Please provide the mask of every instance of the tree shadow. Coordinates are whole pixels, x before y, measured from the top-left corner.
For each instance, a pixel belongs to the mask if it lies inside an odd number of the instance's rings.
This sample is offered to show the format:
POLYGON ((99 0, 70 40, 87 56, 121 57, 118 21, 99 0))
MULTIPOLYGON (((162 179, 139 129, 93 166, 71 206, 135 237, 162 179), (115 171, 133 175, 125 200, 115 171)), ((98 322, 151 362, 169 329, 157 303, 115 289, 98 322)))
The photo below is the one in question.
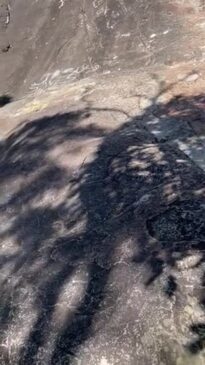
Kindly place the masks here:
MULTIPOLYGON (((71 364, 81 346, 92 336, 95 319, 102 306, 109 290, 108 282, 116 262, 116 251, 122 240, 135 239, 135 248, 128 264, 146 268, 144 287, 153 286, 162 274, 167 276, 162 292, 171 300, 178 288, 177 278, 173 273, 179 263, 193 252, 200 252, 201 258, 199 265, 203 268, 205 231, 202 189, 204 185, 204 173, 174 142, 179 140, 179 133, 171 131, 165 137, 152 131, 153 124, 160 132, 168 122, 186 129, 181 139, 189 145, 190 138, 195 137, 196 132, 192 126, 183 127, 199 116, 203 120, 204 110, 204 95, 193 97, 176 97, 167 103, 159 103, 155 99, 142 115, 126 120, 123 125, 111 132, 89 122, 89 117, 102 111, 91 107, 86 109, 24 123, 8 137, 2 148, 0 176, 1 186, 0 211, 1 219, 0 234, 1 242, 5 242, 1 249, 0 264, 2 274, 1 285, 1 306, 0 319, 2 344, 5 338, 19 336, 19 342, 13 351, 1 352, 1 364, 7 364, 12 361, 17 364, 71 364), (197 219, 194 226, 195 236, 191 227, 195 215, 197 219), (82 156, 87 147, 89 151, 82 161, 82 156), (19 321, 24 328, 19 331, 19 321)), ((201 334, 204 324, 193 326, 191 330, 199 335, 197 346, 191 345, 190 349, 203 347, 203 338, 201 334)), ((196 138, 194 148, 202 148, 196 138)))
POLYGON ((13 98, 11 96, 7 95, 3 95, 1 96, 0 97, 0 107, 3 107, 11 102, 12 102, 13 98))

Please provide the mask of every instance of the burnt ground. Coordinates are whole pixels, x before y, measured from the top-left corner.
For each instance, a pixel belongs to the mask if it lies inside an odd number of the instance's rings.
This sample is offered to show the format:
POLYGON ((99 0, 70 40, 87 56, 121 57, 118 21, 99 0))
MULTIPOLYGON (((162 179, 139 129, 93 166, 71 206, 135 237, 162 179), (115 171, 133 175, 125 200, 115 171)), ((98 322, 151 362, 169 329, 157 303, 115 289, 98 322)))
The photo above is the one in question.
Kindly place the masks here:
POLYGON ((183 81, 177 81, 185 70, 185 66, 162 75, 168 84, 156 82, 158 75, 152 76, 145 85, 145 75, 141 85, 140 76, 103 80, 85 85, 84 81, 57 91, 52 90, 18 102, 12 102, 2 108, 1 135, 2 133, 0 178, 1 184, 0 209, 0 235, 1 239, 0 256, 1 303, 0 308, 1 364, 56 364, 109 365, 122 364, 159 365, 204 364, 204 250, 205 228, 204 222, 205 208, 204 173, 201 157, 204 134, 203 124, 204 118, 203 70, 198 70, 199 78, 191 77, 189 69, 183 81), (183 149, 188 145, 190 152, 183 149), (169 84, 169 78, 175 82, 169 84))

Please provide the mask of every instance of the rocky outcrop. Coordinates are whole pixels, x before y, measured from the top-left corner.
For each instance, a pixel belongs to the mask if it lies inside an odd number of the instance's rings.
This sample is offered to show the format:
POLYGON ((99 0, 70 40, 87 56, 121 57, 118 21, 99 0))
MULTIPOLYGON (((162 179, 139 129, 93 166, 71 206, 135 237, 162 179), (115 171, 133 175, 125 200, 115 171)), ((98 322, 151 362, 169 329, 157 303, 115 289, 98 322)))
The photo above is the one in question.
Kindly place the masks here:
POLYGON ((179 61, 198 60, 203 58, 204 32, 204 11, 202 2, 191 0, 187 2, 181 1, 159 0, 155 1, 147 0, 113 0, 103 1, 99 0, 87 1, 76 0, 74 4, 70 1, 50 0, 43 1, 11 0, 4 0, 1 4, 1 31, 0 40, 1 48, 0 63, 1 93, 21 94, 26 91, 41 88, 45 88, 56 83, 67 83, 91 74, 115 72, 119 73, 133 69, 149 67, 155 64, 173 64, 179 61))

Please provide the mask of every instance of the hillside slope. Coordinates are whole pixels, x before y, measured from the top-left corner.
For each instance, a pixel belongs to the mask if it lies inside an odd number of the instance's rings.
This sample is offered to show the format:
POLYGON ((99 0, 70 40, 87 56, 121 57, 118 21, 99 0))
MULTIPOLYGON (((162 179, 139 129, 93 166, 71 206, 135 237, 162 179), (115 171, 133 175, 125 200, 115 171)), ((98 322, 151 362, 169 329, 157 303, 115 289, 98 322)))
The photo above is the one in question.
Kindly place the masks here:
POLYGON ((139 0, 109 0, 105 1, 95 0, 46 0, 42 1, 26 0, 0 0, 0 65, 1 93, 9 93, 21 95, 26 91, 38 88, 39 84, 43 87, 56 82, 69 82, 91 74, 114 71, 120 72, 152 66, 156 64, 173 64, 179 61, 197 60, 203 58, 204 34, 204 12, 203 3, 199 1, 139 0))

